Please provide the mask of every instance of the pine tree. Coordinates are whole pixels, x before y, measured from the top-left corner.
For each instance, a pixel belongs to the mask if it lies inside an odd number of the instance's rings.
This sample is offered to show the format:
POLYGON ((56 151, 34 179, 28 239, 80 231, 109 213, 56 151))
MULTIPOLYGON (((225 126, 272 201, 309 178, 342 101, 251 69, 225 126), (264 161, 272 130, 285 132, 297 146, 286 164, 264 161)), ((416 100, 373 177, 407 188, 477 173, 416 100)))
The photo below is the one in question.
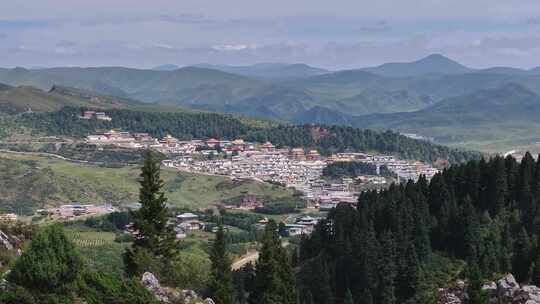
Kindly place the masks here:
POLYGON ((368 288, 362 290, 358 301, 358 304, 372 304, 374 303, 372 294, 370 289, 368 288))
POLYGON ((216 304, 234 304, 234 289, 231 268, 231 262, 227 256, 223 225, 220 223, 210 256, 212 264, 212 269, 210 281, 208 289, 209 297, 213 299, 216 304))
POLYGON ((396 304, 395 288, 396 268, 395 264, 396 252, 395 243, 391 232, 387 232, 382 236, 381 243, 381 258, 378 262, 380 279, 380 285, 382 290, 380 292, 380 304, 396 304))
POLYGON ((482 289, 482 283, 480 271, 476 262, 472 261, 473 262, 468 262, 468 271, 469 283, 468 292, 469 298, 466 304, 489 304, 489 298, 486 293, 482 289))
POLYGON ((296 304, 297 300, 295 281, 287 254, 281 245, 277 231, 277 226, 275 222, 271 220, 267 225, 262 240, 262 246, 256 267, 255 286, 253 292, 250 296, 250 303, 255 304, 296 304))
POLYGON ((515 242, 514 248, 513 267, 513 271, 516 278, 518 282, 526 282, 530 279, 531 265, 531 244, 529 236, 525 228, 522 228, 515 242))
MULTIPOLYGON (((159 263, 167 264, 171 262, 175 256, 177 251, 177 247, 176 234, 172 226, 168 224, 169 216, 169 211, 166 205, 166 199, 162 190, 163 182, 160 176, 160 163, 154 159, 154 155, 151 150, 147 150, 144 163, 141 172, 139 199, 141 205, 140 209, 132 213, 134 228, 137 232, 135 239, 131 248, 128 249, 125 255, 127 273, 131 275, 139 275, 146 270, 150 266, 146 265, 149 260, 157 259, 159 263)), ((164 266, 162 270, 167 271, 168 267, 164 266)))
POLYGON ((469 197, 466 197, 462 207, 462 211, 461 220, 462 221, 461 228, 464 230, 459 242, 463 247, 462 252, 460 252, 461 256, 465 258, 472 258, 477 260, 478 256, 478 249, 480 245, 480 227, 478 217, 473 206, 471 201, 469 197))
POLYGON ((508 187, 507 182, 505 162, 503 158, 497 155, 493 161, 493 176, 492 174, 493 185, 492 189, 488 189, 492 195, 491 200, 490 213, 493 218, 506 206, 508 187))
POLYGON ((303 300, 301 304, 315 304, 313 297, 313 296, 310 290, 308 290, 305 295, 303 300))
POLYGON ((343 304, 354 304, 354 300, 351 292, 350 289, 347 289, 345 293, 345 295, 344 299, 343 304))
POLYGON ((419 280, 419 275, 420 267, 417 256, 416 251, 412 242, 407 242, 402 249, 403 254, 400 258, 399 269, 398 274, 396 280, 396 292, 399 304, 405 302, 415 295, 417 291, 419 280))
MULTIPOLYGON (((537 286, 540 286, 540 254, 537 253, 536 256, 534 263, 534 266, 532 276, 532 283, 537 286)), ((537 250, 538 252, 538 249, 537 250)))
POLYGON ((501 246, 499 255, 500 259, 499 262, 501 272, 510 272, 512 268, 512 263, 513 241, 511 229, 509 224, 506 224, 503 228, 501 240, 501 246))
POLYGON ((67 295, 72 288, 72 284, 77 281, 83 270, 83 261, 74 245, 67 237, 59 225, 53 225, 45 228, 36 235, 32 240, 28 248, 16 262, 9 274, 7 278, 9 282, 25 287, 35 293, 49 294, 50 293, 62 293, 67 295))

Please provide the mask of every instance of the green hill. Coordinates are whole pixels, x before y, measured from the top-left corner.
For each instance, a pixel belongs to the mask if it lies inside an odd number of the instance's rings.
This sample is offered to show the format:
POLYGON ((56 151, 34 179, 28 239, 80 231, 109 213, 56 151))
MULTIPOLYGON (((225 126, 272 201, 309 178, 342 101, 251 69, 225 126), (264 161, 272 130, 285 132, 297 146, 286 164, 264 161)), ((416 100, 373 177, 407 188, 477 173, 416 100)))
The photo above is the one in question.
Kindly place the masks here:
MULTIPOLYGON (((0 153, 0 184, 0 212, 14 212, 28 214, 38 208, 59 205, 75 201, 98 204, 109 203, 120 205, 138 201, 138 185, 139 166, 127 166, 119 168, 108 168, 100 166, 85 164, 79 164, 52 158, 4 153, 0 153)), ((165 183, 164 188, 171 204, 179 207, 204 208, 216 202, 237 197, 246 192, 256 193, 262 196, 267 196, 277 199, 291 199, 293 192, 289 189, 269 184, 252 181, 233 183, 226 177, 209 176, 186 173, 165 169, 161 173, 165 183)))
POLYGON ((207 113, 140 111, 120 109, 113 109, 106 112, 113 121, 83 120, 77 118, 82 108, 65 108, 58 112, 25 114, 19 119, 20 123, 40 134, 81 137, 105 131, 111 129, 117 129, 135 132, 147 132, 157 138, 169 134, 181 139, 204 138, 218 138, 227 139, 242 138, 249 141, 264 142, 268 140, 280 146, 315 148, 326 154, 348 151, 376 151, 381 153, 394 154, 407 159, 415 159, 427 161, 434 161, 438 158, 446 158, 453 162, 458 162, 479 156, 478 154, 459 151, 421 141, 411 139, 392 132, 379 132, 342 126, 331 126, 322 124, 290 125, 279 125, 240 118, 230 115, 207 113))
POLYGON ((56 111, 66 106, 73 106, 99 108, 119 108, 139 105, 140 103, 128 99, 104 95, 88 91, 59 86, 53 86, 48 92, 34 87, 24 86, 14 87, 3 85, 0 88, 0 112, 12 114, 28 111, 29 110, 39 112, 56 111))
POLYGON ((514 145, 520 145, 540 141, 538 133, 540 126, 538 118, 540 114, 540 96, 520 85, 510 84, 499 88, 482 90, 477 91, 471 94, 446 99, 423 110, 414 112, 371 115, 358 117, 354 121, 354 126, 381 129, 391 129, 433 137, 440 142, 455 144, 472 144, 476 142, 478 146, 500 144, 500 149, 506 149, 514 145))
POLYGON ((0 82, 13 85, 25 85, 37 87, 48 91, 53 85, 60 85, 89 90, 105 94, 142 100, 149 102, 156 101, 183 101, 187 103, 190 99, 196 99, 197 95, 196 91, 207 90, 221 90, 232 95, 243 89, 257 86, 259 82, 253 79, 220 71, 203 68, 188 67, 170 71, 142 70, 117 67, 105 67, 101 68, 55 68, 35 70, 29 70, 20 68, 12 69, 0 69, 0 82))

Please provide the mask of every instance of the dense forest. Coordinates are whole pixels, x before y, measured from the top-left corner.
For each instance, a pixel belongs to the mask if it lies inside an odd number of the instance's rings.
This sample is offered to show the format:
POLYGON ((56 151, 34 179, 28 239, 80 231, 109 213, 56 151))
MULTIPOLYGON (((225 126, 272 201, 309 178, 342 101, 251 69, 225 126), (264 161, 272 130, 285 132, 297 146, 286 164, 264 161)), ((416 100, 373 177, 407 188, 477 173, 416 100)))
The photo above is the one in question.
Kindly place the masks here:
POLYGON ((424 141, 415 140, 390 131, 382 132, 339 126, 313 125, 277 125, 251 122, 233 116, 213 113, 175 112, 159 112, 137 111, 117 109, 106 111, 113 121, 84 120, 77 118, 86 109, 67 107, 57 112, 24 114, 20 122, 36 131, 52 135, 62 135, 80 137, 111 129, 119 129, 134 132, 147 132, 153 136, 160 137, 170 134, 180 139, 207 138, 213 137, 224 139, 242 138, 246 140, 259 142, 270 141, 278 146, 316 148, 326 155, 336 152, 357 151, 376 151, 382 153, 396 154, 405 159, 415 159, 432 162, 440 158, 447 159, 453 163, 461 162, 471 159, 479 159, 480 153, 468 152, 437 145, 424 141))
POLYGON ((340 205, 330 213, 327 219, 318 225, 313 235, 302 242, 299 257, 300 268, 299 281, 301 298, 313 298, 313 303, 340 303, 350 291, 355 304, 382 303, 433 303, 434 283, 448 284, 440 274, 446 272, 449 279, 456 275, 467 277, 476 272, 482 278, 492 278, 498 274, 512 272, 519 282, 540 284, 540 245, 537 240, 540 233, 540 164, 528 152, 519 164, 513 157, 502 158, 498 156, 488 161, 481 160, 453 166, 434 176, 430 182, 423 178, 400 185, 395 185, 381 192, 372 191, 362 193, 357 206, 340 205), (453 267, 457 261, 466 261, 466 268, 453 267), (310 273, 323 272, 315 279, 310 273))

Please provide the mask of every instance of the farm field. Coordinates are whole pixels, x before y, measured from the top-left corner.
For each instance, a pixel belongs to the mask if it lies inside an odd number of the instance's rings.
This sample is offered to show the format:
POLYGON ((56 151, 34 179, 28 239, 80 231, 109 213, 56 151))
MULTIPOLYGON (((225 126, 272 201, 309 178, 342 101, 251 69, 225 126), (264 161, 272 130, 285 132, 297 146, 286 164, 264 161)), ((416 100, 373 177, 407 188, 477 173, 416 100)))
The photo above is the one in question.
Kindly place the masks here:
POLYGON ((65 229, 67 236, 74 242, 83 258, 87 264, 94 269, 100 271, 111 271, 115 273, 122 273, 124 266, 122 256, 128 244, 115 242, 115 233, 99 231, 92 229, 83 227, 76 225, 78 226, 67 226, 65 229))

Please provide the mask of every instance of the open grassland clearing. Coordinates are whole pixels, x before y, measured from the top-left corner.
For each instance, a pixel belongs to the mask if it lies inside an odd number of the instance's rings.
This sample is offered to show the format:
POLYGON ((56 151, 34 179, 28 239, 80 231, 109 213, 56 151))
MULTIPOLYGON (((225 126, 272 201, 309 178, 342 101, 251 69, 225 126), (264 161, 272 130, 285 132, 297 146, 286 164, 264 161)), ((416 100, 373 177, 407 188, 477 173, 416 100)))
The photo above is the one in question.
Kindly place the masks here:
MULTIPOLYGON (((0 210, 21 213, 21 207, 23 213, 28 214, 38 208, 77 201, 83 203, 98 204, 111 203, 109 204, 120 205, 138 201, 138 178, 140 171, 139 166, 133 165, 114 168, 88 164, 74 163, 69 161, 43 156, 0 153, 0 167, 6 169, 0 171, 0 179, 5 187, 1 188, 0 210)), ((161 174, 164 181, 164 192, 173 206, 196 209, 205 208, 217 202, 239 196, 245 193, 252 193, 277 199, 290 198, 293 194, 292 190, 277 186, 250 180, 234 181, 226 177, 201 175, 168 169, 164 169, 161 174)))

